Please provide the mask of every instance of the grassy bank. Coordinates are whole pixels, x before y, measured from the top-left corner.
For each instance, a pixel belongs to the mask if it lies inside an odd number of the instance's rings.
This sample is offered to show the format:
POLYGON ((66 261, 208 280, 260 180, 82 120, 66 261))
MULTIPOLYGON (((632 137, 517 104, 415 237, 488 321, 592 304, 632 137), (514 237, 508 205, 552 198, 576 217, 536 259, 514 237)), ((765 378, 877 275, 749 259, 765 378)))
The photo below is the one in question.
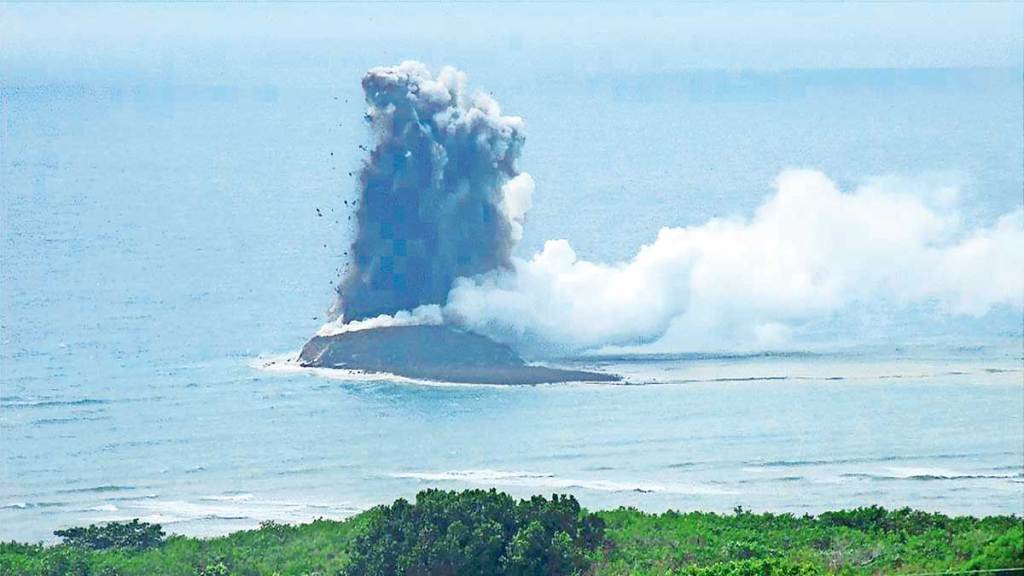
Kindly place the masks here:
POLYGON ((99 526, 61 531, 62 544, 49 546, 14 543, 0 544, 0 575, 74 574, 79 575, 243 575, 284 574, 524 575, 559 574, 627 575, 681 574, 702 575, 904 574, 941 573, 1024 574, 1024 524, 1019 517, 957 518, 905 509, 891 511, 876 507, 825 513, 816 517, 751 513, 742 509, 726 515, 699 512, 647 514, 629 508, 591 513, 581 510, 573 497, 534 498, 519 501, 496 491, 449 492, 432 490, 419 493, 414 504, 401 500, 368 511, 344 521, 321 520, 295 526, 267 523, 256 529, 210 539, 164 536, 158 527, 142 523, 99 526))

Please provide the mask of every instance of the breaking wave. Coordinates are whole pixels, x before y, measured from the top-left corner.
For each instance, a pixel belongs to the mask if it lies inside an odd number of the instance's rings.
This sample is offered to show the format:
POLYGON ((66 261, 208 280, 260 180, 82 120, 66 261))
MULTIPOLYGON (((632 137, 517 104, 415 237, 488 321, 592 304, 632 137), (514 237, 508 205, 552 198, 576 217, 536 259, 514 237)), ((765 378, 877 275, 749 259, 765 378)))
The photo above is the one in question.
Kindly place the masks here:
POLYGON ((698 483, 685 484, 673 483, 655 483, 594 479, 564 478, 553 474, 516 471, 507 471, 484 469, 475 470, 457 470, 441 472, 400 472, 389 474, 390 477, 418 480, 426 482, 450 482, 494 486, 512 486, 542 489, 579 489, 606 492, 618 492, 661 493, 687 495, 716 495, 731 494, 732 492, 716 487, 698 483))

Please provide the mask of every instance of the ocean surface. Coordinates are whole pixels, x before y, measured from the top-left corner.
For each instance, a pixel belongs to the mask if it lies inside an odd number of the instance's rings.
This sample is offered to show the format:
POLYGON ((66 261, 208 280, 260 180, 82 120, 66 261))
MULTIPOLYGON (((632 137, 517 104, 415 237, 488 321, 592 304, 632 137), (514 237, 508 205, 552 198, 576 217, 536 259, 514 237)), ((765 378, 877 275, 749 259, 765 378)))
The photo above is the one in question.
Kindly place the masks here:
MULTIPOLYGON (((67 84, 28 81, 0 87, 0 539, 47 540, 54 529, 96 521, 141 518, 182 534, 219 534, 270 519, 295 522, 342 516, 428 488, 498 487, 518 495, 571 491, 588 507, 731 511, 733 507, 799 513, 874 504, 966 514, 1024 513, 1024 384, 1020 311, 1001 307, 980 318, 937 316, 930 310, 908 309, 838 320, 836 331, 795 349, 575 357, 554 363, 617 371, 635 385, 455 386, 300 370, 286 362, 324 321, 351 237, 352 176, 370 139, 363 125, 358 66, 313 83, 189 83, 101 78, 67 84)), ((522 164, 538 184, 519 255, 530 255, 549 238, 567 238, 585 259, 611 261, 629 257, 663 226, 697 225, 715 216, 749 215, 770 192, 776 175, 788 166, 820 169, 846 189, 872 176, 895 174, 956 181, 962 192, 965 226, 985 225, 1021 205, 1024 157, 1020 70, 836 70, 752 73, 693 71, 653 77, 603 74, 517 75, 470 68, 471 81, 492 92, 507 113, 524 116, 529 134, 522 164)))

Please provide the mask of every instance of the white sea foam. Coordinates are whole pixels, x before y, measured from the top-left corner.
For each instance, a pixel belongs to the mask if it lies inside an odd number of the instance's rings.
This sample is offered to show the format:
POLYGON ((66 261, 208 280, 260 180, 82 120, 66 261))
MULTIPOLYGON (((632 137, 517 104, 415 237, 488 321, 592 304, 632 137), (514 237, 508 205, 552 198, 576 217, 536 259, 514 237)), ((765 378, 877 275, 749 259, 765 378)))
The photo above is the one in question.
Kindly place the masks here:
POLYGON ((252 500, 255 495, 248 493, 244 493, 242 494, 219 495, 211 496, 205 496, 199 499, 201 500, 206 501, 235 502, 242 502, 252 500))
POLYGON ((172 524, 187 522, 217 520, 254 522, 268 520, 295 522, 308 520, 318 516, 341 518, 357 513, 362 508, 347 503, 268 500, 260 499, 252 494, 244 493, 200 497, 196 500, 142 500, 122 503, 122 508, 109 509, 98 507, 94 511, 120 513, 101 518, 101 520, 126 520, 137 517, 145 521, 172 524))
POLYGON ((392 477, 418 480, 428 482, 450 482, 494 486, 510 486, 546 489, 579 489, 606 492, 643 492, 690 495, 727 495, 735 492, 699 483, 680 484, 676 483, 637 482, 615 480, 564 478, 553 474, 518 471, 507 471, 487 469, 476 469, 472 470, 456 470, 441 472, 401 472, 388 474, 392 477))
POLYGON ((482 387, 497 389, 511 389, 516 387, 500 384, 449 382, 419 379, 401 376, 386 372, 376 372, 338 368, 309 367, 301 365, 297 360, 298 353, 285 354, 259 357, 249 362, 250 366, 256 369, 273 373, 284 374, 307 374, 322 378, 350 383, 359 383, 386 382, 431 387, 460 388, 471 387, 475 388, 482 387))
POLYGON ((993 473, 989 471, 967 470, 955 470, 947 468, 922 466, 913 467, 886 467, 886 474, 896 479, 1012 479, 1015 475, 993 473))

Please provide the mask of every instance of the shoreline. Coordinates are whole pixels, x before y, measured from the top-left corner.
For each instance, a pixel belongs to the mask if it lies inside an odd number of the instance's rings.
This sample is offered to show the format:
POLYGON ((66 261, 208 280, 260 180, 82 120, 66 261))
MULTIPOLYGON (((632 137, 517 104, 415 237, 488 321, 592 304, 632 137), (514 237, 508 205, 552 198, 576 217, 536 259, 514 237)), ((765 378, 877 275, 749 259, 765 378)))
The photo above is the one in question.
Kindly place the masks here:
POLYGON ((67 573, 138 574, 260 574, 289 573, 391 574, 372 562, 389 554, 397 558, 426 558, 425 562, 456 561, 460 554, 475 558, 482 528, 497 520, 489 515, 505 514, 505 563, 514 549, 515 533, 529 528, 534 509, 563 515, 531 554, 546 558, 543 548, 554 545, 556 534, 565 531, 573 566, 586 566, 589 572, 561 572, 622 576, 629 574, 762 574, 797 575, 834 573, 857 574, 935 572, 955 574, 970 569, 996 569, 1024 575, 1024 518, 1018 515, 952 516, 907 508, 891 509, 873 506, 803 515, 754 512, 737 506, 731 513, 666 511, 654 514, 627 507, 591 511, 581 508, 573 496, 536 496, 521 501, 493 489, 447 491, 432 489, 419 492, 415 498, 376 506, 342 520, 317 519, 302 523, 261 522, 259 527, 206 538, 165 534, 162 527, 141 523, 98 525, 62 531, 63 544, 41 544, 10 541, 0 543, 0 574, 45 574, 59 561, 67 573), (437 556, 445 545, 444 532, 453 530, 460 535, 456 548, 437 556), (427 548, 402 548, 403 538, 411 538, 427 548))
MULTIPOLYGON (((40 544, 51 547, 60 541, 53 535, 53 531, 88 525, 116 524, 134 520, 161 525, 169 537, 203 541, 230 538, 237 534, 259 530, 260 526, 268 523, 296 528, 319 521, 344 523, 390 502, 381 502, 360 508, 323 504, 305 503, 306 507, 323 509, 323 513, 312 513, 289 519, 266 517, 262 518, 234 516, 229 511, 223 515, 215 513, 202 517, 179 519, 162 517, 158 515, 123 515, 113 518, 66 524, 55 524, 48 529, 47 537, 37 539, 0 536, 0 543, 9 542, 28 545, 40 544), (347 508, 343 513, 327 511, 332 507, 336 509, 347 508), (183 530, 175 529, 183 526, 190 527, 183 530)), ((910 510, 919 513, 957 519, 993 519, 1016 518, 1024 525, 1024 506, 1018 512, 1000 513, 971 513, 949 512, 934 508, 873 503, 852 507, 831 507, 813 511, 789 511, 771 508, 751 508, 738 504, 732 506, 731 511, 740 508, 755 515, 805 517, 812 517, 864 508, 881 508, 887 510, 910 510)), ((667 507, 642 507, 622 505, 592 509, 594 513, 610 513, 620 509, 631 509, 644 516, 677 515, 696 515, 727 516, 731 513, 728 507, 683 508, 667 507)), ((481 485, 473 487, 442 488, 438 485, 420 489, 458 492, 485 491, 493 490, 517 496, 525 492, 481 485)), ((547 491, 538 491, 534 495, 547 496, 558 494, 575 495, 555 489, 547 491)), ((653 492, 638 488, 624 491, 642 495, 653 492)), ((3 506, 8 509, 26 509, 19 502, 3 506)), ((392 500, 412 499, 412 495, 392 500)))

